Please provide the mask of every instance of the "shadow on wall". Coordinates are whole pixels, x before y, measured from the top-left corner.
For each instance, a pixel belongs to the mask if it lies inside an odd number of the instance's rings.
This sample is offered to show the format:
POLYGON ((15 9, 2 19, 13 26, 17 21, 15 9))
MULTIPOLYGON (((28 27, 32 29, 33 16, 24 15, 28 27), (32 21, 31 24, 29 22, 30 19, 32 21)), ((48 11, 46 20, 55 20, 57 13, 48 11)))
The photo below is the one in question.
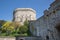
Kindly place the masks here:
POLYGON ((54 27, 56 28, 59 33, 60 31, 60 23, 59 23, 54 27))

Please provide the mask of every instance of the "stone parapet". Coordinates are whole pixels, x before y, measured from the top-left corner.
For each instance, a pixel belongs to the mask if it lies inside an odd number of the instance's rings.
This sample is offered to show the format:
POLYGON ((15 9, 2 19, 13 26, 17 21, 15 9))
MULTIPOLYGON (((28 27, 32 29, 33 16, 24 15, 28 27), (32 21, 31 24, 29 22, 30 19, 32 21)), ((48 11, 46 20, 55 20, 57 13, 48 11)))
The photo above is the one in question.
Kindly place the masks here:
POLYGON ((33 9, 31 8, 18 8, 14 10, 17 11, 31 11, 35 13, 37 12, 33 9))
POLYGON ((0 37, 0 40, 16 40, 16 38, 14 37, 0 37))

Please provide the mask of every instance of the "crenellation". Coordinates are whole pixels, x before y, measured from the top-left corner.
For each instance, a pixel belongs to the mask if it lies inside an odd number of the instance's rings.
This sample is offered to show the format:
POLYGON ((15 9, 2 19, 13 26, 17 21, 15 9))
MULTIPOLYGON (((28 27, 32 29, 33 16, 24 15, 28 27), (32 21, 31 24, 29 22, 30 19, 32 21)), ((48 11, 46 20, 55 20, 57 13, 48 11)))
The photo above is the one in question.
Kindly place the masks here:
POLYGON ((31 8, 18 8, 14 10, 17 11, 31 11, 35 13, 37 12, 31 8))
POLYGON ((36 14, 35 10, 34 10, 31 8, 17 8, 13 13, 13 21, 16 22, 14 21, 21 22, 19 23, 23 25, 24 21, 26 20, 30 21, 31 20, 36 20, 36 14))
POLYGON ((44 12, 44 15, 48 15, 49 13, 48 9, 47 11, 46 9, 44 12))

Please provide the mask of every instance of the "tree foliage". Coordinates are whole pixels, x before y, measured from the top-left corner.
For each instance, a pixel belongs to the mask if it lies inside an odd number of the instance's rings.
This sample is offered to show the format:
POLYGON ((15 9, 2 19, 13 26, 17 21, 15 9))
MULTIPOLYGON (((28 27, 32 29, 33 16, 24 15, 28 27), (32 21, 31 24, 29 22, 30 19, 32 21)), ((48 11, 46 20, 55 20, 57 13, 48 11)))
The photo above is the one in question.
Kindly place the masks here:
POLYGON ((5 24, 2 23, 2 27, 0 29, 1 30, 0 33, 1 31, 0 35, 4 34, 2 35, 5 36, 3 35, 7 36, 5 35, 10 36, 11 35, 16 36, 23 35, 27 35, 28 34, 28 30, 29 22, 26 20, 24 23, 24 25, 22 25, 18 22, 11 22, 7 21, 3 23, 5 24))
POLYGON ((19 32, 23 34, 27 32, 28 28, 26 26, 22 26, 18 29, 21 31, 19 32))
POLYGON ((12 22, 8 22, 8 20, 2 27, 2 33, 6 33, 6 35, 8 35, 14 31, 15 29, 13 28, 15 28, 12 22))

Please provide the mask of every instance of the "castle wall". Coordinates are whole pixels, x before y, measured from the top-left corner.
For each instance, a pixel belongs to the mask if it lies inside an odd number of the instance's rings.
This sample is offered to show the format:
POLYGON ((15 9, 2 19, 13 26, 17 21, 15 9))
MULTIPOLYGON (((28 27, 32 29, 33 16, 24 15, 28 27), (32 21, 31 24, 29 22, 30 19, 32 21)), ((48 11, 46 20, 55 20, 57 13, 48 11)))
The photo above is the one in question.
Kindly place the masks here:
MULTIPOLYGON (((33 27, 36 28, 36 30, 34 31, 36 35, 34 36, 40 36, 45 40, 60 40, 60 29, 59 32, 56 28, 56 27, 59 23, 60 26, 60 6, 58 5, 60 5, 57 1, 57 4, 55 4, 52 6, 51 5, 49 9, 44 11, 44 15, 35 21, 35 24, 34 21, 31 25, 35 26, 33 27)), ((55 0, 54 4, 55 3, 56 2, 55 0)), ((34 34, 33 31, 32 34, 34 34)), ((32 26, 30 26, 31 27, 32 29, 32 26)), ((59 2, 60 2, 60 1, 59 0, 59 2)), ((31 31, 32 31, 32 30, 31 29, 31 31)))
POLYGON ((42 38, 38 36, 32 36, 28 37, 16 37, 16 40, 42 40, 42 38))
MULTIPOLYGON (((59 18, 60 17, 60 11, 57 12, 56 13, 51 13, 51 15, 47 16, 45 15, 40 18, 34 22, 32 22, 31 26, 30 27, 33 27, 34 26, 35 30, 32 33, 35 34, 35 36, 41 36, 43 39, 46 39, 47 34, 49 38, 49 40, 59 40, 58 32, 57 29, 55 27, 58 24, 60 23, 60 18, 59 18), (32 25, 34 25, 32 26, 32 25)), ((32 31, 32 30, 31 30, 32 31)))

